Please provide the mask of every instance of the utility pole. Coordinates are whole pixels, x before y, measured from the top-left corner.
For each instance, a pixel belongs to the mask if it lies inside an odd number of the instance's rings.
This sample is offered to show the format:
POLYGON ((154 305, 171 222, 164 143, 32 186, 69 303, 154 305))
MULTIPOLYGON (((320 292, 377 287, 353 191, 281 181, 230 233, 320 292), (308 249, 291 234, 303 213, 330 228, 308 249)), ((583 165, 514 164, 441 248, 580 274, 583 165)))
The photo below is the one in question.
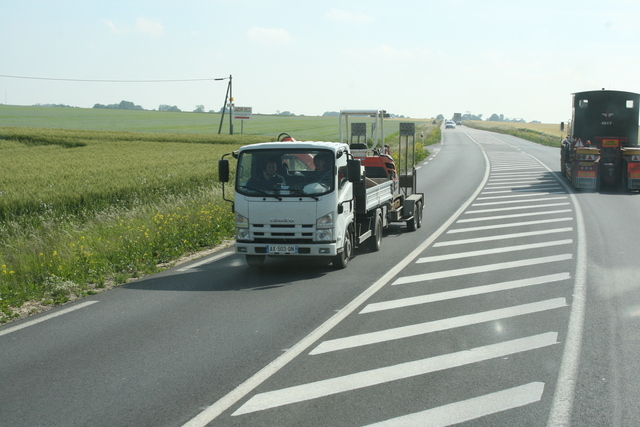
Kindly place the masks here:
MULTIPOLYGON (((222 126, 226 110, 227 103, 229 102, 230 130, 230 135, 233 135, 233 102, 234 102, 232 94, 232 75, 229 75, 228 80, 229 80, 223 106, 221 119, 220 121, 218 134, 222 133, 221 132, 222 126)), ((225 80, 228 78, 217 78, 214 80, 219 81, 225 80)))

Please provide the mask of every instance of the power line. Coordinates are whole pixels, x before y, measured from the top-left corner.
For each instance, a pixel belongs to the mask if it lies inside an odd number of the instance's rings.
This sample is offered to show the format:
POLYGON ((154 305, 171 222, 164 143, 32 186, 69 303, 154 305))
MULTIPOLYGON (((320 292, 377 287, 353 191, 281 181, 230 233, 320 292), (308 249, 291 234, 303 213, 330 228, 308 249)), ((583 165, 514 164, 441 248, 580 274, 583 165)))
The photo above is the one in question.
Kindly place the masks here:
POLYGON ((22 76, 4 75, 0 75, 0 77, 8 78, 38 80, 57 81, 82 82, 90 82, 113 83, 155 83, 178 82, 186 82, 209 81, 220 80, 222 79, 216 78, 188 79, 173 79, 151 80, 123 80, 101 79, 70 79, 60 78, 38 77, 22 76))

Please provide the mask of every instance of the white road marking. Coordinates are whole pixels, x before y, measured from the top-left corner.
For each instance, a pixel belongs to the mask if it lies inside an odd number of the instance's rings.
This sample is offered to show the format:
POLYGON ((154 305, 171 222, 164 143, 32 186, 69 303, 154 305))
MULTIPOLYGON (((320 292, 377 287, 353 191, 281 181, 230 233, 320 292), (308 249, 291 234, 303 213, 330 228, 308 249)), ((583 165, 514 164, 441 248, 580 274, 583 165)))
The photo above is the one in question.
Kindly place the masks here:
POLYGON ((563 213, 572 212, 572 209, 562 209, 556 210, 539 212, 521 213, 517 214, 497 215, 485 217, 475 218, 459 219, 456 223, 462 223, 477 222, 486 221, 507 219, 523 217, 534 216, 547 215, 563 213))
POLYGON ((522 206, 514 207, 503 208, 485 209, 469 211, 465 212, 465 214, 473 214, 486 213, 506 211, 513 210, 519 210, 539 208, 547 208, 557 206, 565 206, 571 204, 568 202, 564 202, 562 203, 553 203, 537 205, 522 206))
POLYGON ((557 218, 542 220, 505 223, 486 226, 469 227, 465 228, 452 229, 447 232, 447 234, 452 234, 470 232, 508 228, 525 226, 545 224, 569 221, 573 221, 574 217, 565 217, 561 218, 557 218))
POLYGON ((492 264, 489 264, 444 271, 427 273, 401 277, 391 284, 398 285, 432 280, 453 277, 457 277, 465 275, 496 271, 527 266, 563 261, 568 260, 573 258, 573 254, 563 254, 559 255, 549 256, 492 264))
POLYGON ((75 305, 38 318, 30 321, 25 322, 15 326, 9 326, 0 330, 0 336, 8 334, 19 330, 45 321, 50 319, 85 307, 94 304, 99 301, 87 301, 75 305))
MULTIPOLYGON (((559 197, 550 197, 540 198, 521 200, 507 200, 487 202, 476 203, 472 204, 472 207, 483 206, 490 206, 510 204, 524 203, 539 202, 545 201, 560 200, 567 199, 566 195, 559 197)), ((531 195, 526 195, 529 196, 531 195)))
POLYGON ((314 355, 342 350, 411 337, 483 323, 560 308, 567 306, 565 298, 560 297, 547 300, 492 310, 422 323, 355 335, 336 339, 323 341, 308 354, 314 355))
POLYGON ((397 299, 368 304, 359 314, 363 314, 380 311, 425 304, 470 296, 485 294, 531 286, 541 285, 570 279, 570 273, 559 273, 555 274, 485 285, 437 293, 397 299))
MULTIPOLYGON (((206 425, 277 372, 295 358, 316 342, 364 303, 368 299, 391 280, 417 257, 450 227, 456 220, 469 206, 478 195, 489 178, 489 168, 485 168, 485 175, 474 193, 462 204, 458 210, 429 237, 404 259, 357 297, 324 323, 284 353, 244 382, 186 423, 183 427, 201 427, 206 425)), ((486 153, 482 151, 486 163, 489 163, 486 153)))
POLYGON ((507 253, 526 250, 543 248, 562 245, 570 244, 574 241, 571 239, 550 241, 528 244, 509 246, 487 249, 464 252, 459 252, 448 254, 431 256, 419 258, 415 263, 422 263, 435 262, 472 257, 497 254, 502 253, 507 253))
POLYGON ((190 264, 184 267, 179 268, 175 271, 182 272, 187 271, 191 269, 196 268, 201 266, 235 254, 235 252, 231 251, 229 252, 223 252, 201 260, 192 264, 190 264))
POLYGON ((395 418, 365 426, 366 427, 443 427, 453 425, 472 420, 488 415, 523 406, 540 401, 544 390, 544 382, 534 382, 511 388, 470 399, 395 418))
POLYGON ((466 245, 466 244, 500 240, 526 237, 543 235, 548 234, 553 234, 572 231, 573 227, 561 228, 535 231, 529 232, 514 233, 502 235, 489 236, 477 238, 462 239, 440 242, 433 245, 433 247, 441 247, 459 245, 466 245))
POLYGON ((533 196, 547 196, 555 194, 562 194, 559 192, 542 192, 534 194, 524 193, 515 194, 511 192, 508 193, 510 194, 497 196, 479 197, 475 200, 481 201, 479 200, 495 200, 499 199, 503 200, 507 199, 524 198, 530 198, 533 196))
POLYGON ((557 344, 557 332, 548 332, 542 334, 475 348, 419 360, 318 381, 255 395, 231 415, 236 416, 327 396, 421 375, 453 368, 523 352, 537 349, 557 344))

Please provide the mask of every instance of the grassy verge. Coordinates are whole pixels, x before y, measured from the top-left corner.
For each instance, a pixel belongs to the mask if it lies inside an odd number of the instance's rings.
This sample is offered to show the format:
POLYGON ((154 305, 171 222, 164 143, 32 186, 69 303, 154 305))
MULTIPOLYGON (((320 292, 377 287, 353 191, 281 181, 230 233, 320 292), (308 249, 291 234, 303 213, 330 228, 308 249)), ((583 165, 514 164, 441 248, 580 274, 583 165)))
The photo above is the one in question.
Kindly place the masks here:
POLYGON ((474 128, 498 133, 507 134, 544 145, 555 147, 559 147, 562 139, 564 135, 559 131, 559 125, 553 124, 529 123, 507 122, 493 122, 465 121, 464 125, 474 128))
POLYGON ((249 143, 268 140, 264 137, 187 134, 168 134, 25 128, 0 128, 0 235, 0 324, 17 316, 17 309, 27 301, 43 304, 58 304, 115 283, 122 283, 129 278, 158 271, 162 265, 187 253, 215 246, 233 235, 232 217, 228 203, 222 201, 220 185, 217 181, 217 161, 223 154, 249 143))

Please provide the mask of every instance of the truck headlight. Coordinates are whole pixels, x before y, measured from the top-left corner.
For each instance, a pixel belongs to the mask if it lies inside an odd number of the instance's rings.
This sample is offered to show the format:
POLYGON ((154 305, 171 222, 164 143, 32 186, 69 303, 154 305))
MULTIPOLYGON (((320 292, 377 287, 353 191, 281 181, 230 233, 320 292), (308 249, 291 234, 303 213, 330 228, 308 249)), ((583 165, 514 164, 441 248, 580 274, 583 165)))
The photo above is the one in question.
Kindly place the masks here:
POLYGON ((319 229, 317 230, 316 231, 316 241, 321 242, 327 242, 332 241, 332 229, 319 229))
POLYGON ((238 228, 248 228, 249 226, 248 219, 245 217, 236 212, 235 215, 235 227, 238 228))
POLYGON ((319 229, 333 228, 334 225, 333 220, 333 212, 324 215, 316 220, 316 228, 319 229))
POLYGON ((249 240, 250 236, 250 232, 248 228, 236 228, 236 239, 239 240, 249 240))

